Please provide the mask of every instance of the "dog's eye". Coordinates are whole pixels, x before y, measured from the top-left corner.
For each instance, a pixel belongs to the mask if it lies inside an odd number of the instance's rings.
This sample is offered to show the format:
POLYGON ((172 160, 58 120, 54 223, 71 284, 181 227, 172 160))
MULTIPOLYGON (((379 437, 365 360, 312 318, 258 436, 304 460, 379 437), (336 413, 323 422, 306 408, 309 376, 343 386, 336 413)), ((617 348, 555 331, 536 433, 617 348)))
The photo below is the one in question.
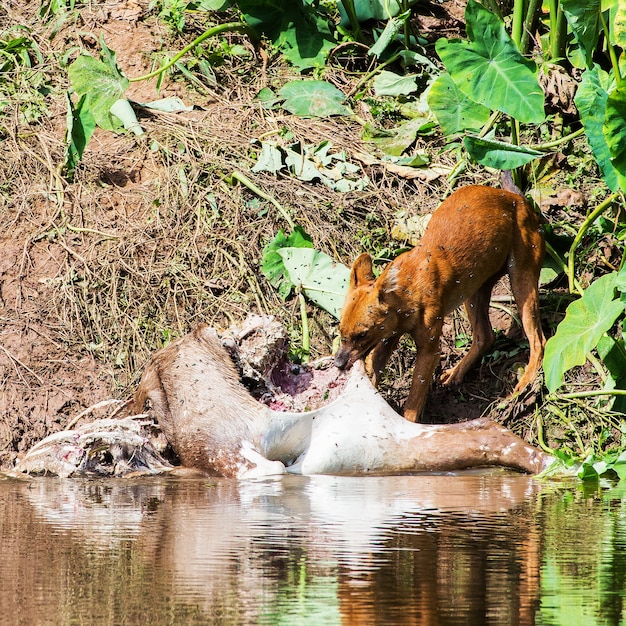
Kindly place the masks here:
POLYGON ((361 341, 366 338, 367 334, 368 334, 366 330, 355 335, 355 341, 361 341))

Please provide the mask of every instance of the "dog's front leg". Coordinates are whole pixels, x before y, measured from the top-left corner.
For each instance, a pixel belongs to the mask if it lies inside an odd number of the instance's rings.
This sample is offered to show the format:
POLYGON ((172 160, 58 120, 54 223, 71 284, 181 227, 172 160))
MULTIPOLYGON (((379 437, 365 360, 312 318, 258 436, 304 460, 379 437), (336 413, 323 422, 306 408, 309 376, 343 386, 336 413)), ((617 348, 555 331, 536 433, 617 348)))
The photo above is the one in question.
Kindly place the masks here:
POLYGON ((404 417, 411 422, 416 422, 421 417, 435 369, 440 360, 440 346, 441 324, 434 326, 413 335, 417 351, 417 355, 411 387, 404 408, 404 417))
POLYGON ((381 378, 391 354, 396 348, 400 338, 400 333, 393 336, 382 340, 378 344, 372 351, 368 360, 367 365, 368 372, 371 376, 373 385, 377 387, 380 382, 381 378))

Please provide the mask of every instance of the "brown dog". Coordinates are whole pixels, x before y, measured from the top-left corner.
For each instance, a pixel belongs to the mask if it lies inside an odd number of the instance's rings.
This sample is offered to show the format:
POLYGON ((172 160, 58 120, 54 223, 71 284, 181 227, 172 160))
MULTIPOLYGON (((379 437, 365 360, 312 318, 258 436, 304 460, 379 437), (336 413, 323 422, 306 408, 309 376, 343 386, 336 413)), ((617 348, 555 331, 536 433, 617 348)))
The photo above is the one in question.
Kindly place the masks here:
POLYGON ((374 280, 371 255, 361 254, 353 263, 349 286, 340 321, 341 346, 335 357, 335 365, 342 369, 372 352, 370 365, 375 385, 403 334, 409 333, 416 344, 417 354, 412 384, 404 409, 404 417, 416 422, 423 409, 431 380, 440 358, 439 342, 444 317, 464 302, 473 332, 473 340, 470 350, 455 367, 443 373, 441 380, 445 385, 459 384, 467 372, 496 341, 488 313, 491 291, 497 280, 508 272, 512 289, 530 345, 529 364, 513 393, 519 392, 535 379, 541 364, 545 342, 540 323, 538 296, 538 280, 545 249, 537 215, 509 178, 503 181, 509 191, 483 186, 468 186, 455 192, 435 211, 419 244, 413 249, 399 256, 374 280))

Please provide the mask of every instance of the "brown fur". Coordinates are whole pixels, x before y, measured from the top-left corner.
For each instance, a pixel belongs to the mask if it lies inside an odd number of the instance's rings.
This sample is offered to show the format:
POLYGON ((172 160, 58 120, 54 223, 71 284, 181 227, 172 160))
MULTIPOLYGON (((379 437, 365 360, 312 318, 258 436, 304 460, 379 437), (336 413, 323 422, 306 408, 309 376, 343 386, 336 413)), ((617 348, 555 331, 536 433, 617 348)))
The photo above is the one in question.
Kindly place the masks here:
MULTIPOLYGON (((456 366, 442 374, 441 380, 445 385, 459 384, 467 372, 496 341, 488 313, 491 291, 497 280, 507 272, 530 347, 529 365, 513 392, 519 392, 535 379, 541 364, 545 340, 539 323, 538 280, 545 249, 537 216, 526 199, 520 193, 483 186, 468 186, 455 192, 435 211, 419 244, 390 263, 377 279, 373 277, 371 256, 362 253, 354 262, 340 324, 341 346, 334 363, 343 368, 371 353, 370 367, 376 384, 401 336, 408 333, 416 343, 417 355, 412 384, 404 409, 404 417, 415 422, 422 413, 432 376, 440 358, 439 343, 444 317, 464 302, 473 332, 473 340, 470 350, 456 366)), ((504 180, 506 188, 516 189, 510 181, 504 180)))
POLYGON ((239 381, 239 374, 228 354, 222 347, 216 332, 204 324, 200 324, 188 335, 174 342, 156 353, 147 365, 138 388, 134 395, 130 412, 136 414, 148 411, 154 416, 165 436, 185 466, 199 468, 211 474, 230 476, 236 475, 242 461, 239 453, 242 439, 257 441, 265 426, 259 416, 263 409, 239 381))

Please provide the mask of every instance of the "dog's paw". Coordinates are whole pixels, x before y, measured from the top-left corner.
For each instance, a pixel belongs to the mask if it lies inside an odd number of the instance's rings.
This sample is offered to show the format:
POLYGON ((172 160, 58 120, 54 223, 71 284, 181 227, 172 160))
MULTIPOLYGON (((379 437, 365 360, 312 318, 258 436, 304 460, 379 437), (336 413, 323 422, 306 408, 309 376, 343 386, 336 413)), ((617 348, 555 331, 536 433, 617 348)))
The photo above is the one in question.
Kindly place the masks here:
POLYGON ((454 386, 459 385, 462 381, 463 376, 462 376, 457 367, 454 367, 444 371, 440 376, 439 381, 442 385, 447 386, 454 386))

